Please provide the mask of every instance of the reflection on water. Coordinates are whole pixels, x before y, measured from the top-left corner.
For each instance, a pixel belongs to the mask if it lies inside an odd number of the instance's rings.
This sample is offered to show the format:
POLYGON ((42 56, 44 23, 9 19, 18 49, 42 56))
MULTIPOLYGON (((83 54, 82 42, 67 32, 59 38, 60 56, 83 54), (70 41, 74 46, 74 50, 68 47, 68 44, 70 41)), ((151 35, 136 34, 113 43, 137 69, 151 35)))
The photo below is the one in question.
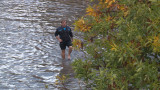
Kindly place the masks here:
MULTIPOLYGON (((86 4, 85 0, 1 0, 0 3, 0 46, 0 89, 30 89, 34 90, 45 89, 45 84, 53 84, 55 81, 55 76, 59 74, 60 72, 65 73, 66 69, 72 72, 71 67, 67 67, 70 65, 62 65, 68 62, 62 62, 60 54, 60 50, 58 42, 54 36, 55 29, 60 25, 60 19, 66 19, 70 22, 67 24, 71 25, 75 19, 83 14, 85 10, 86 4), (64 70, 62 66, 65 66, 64 70)), ((72 56, 76 56, 77 53, 73 51, 72 56)), ((49 89, 55 89, 54 85, 53 87, 49 87, 49 89)))

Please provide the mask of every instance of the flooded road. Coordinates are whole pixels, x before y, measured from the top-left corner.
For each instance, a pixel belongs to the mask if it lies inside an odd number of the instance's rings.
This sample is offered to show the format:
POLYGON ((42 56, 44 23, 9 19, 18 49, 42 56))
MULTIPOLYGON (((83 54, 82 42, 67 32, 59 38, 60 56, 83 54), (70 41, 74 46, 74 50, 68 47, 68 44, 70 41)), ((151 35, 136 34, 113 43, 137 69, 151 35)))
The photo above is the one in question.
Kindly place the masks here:
MULTIPOLYGON (((57 27, 60 26, 60 21, 67 18, 69 26, 71 26, 72 30, 74 29, 72 23, 79 17, 84 14, 85 9, 87 5, 85 0, 0 0, 0 63, 0 90, 6 89, 21 90, 42 90, 46 89, 44 85, 49 85, 48 89, 56 90, 56 86, 49 84, 53 84, 56 80, 56 76, 61 72, 65 74, 67 68, 72 71, 70 65, 66 64, 67 61, 64 62, 61 60, 59 44, 55 37, 54 38, 54 33, 57 27)), ((72 55, 73 59, 77 57, 79 53, 77 51, 73 51, 72 55)), ((67 88, 74 89, 73 85, 71 85, 67 88)))

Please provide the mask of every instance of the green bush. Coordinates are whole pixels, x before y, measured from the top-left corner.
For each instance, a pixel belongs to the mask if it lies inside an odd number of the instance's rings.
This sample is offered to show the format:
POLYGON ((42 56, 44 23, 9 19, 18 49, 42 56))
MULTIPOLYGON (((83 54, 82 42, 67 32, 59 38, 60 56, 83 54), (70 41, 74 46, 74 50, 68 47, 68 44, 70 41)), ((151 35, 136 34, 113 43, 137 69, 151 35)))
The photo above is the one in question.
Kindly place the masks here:
POLYGON ((117 89, 115 90, 124 89, 147 89, 156 90, 160 89, 160 71, 159 73, 160 65, 160 0, 98 0, 99 3, 89 7, 85 10, 87 14, 75 22, 75 27, 76 31, 84 32, 85 47, 84 51, 86 51, 88 56, 85 59, 87 60, 78 59, 73 62, 73 68, 76 74, 76 77, 86 82, 92 89, 99 90, 104 90, 117 89))

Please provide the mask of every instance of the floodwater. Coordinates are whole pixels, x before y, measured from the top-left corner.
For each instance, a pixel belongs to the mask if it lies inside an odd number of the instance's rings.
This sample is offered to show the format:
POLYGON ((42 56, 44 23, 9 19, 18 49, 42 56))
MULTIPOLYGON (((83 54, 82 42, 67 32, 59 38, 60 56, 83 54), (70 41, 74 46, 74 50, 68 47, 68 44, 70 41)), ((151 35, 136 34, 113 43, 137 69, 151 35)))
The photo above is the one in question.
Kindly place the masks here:
MULTIPOLYGON (((69 74, 67 75, 73 76, 73 72, 70 63, 76 58, 80 55, 78 51, 73 51, 71 56, 73 60, 69 61, 65 60, 61 60, 59 44, 55 37, 54 38, 54 33, 57 27, 60 26, 60 22, 63 18, 68 20, 68 25, 71 26, 72 30, 74 29, 72 23, 79 17, 84 14, 87 4, 86 0, 0 0, 0 89, 2 90, 6 89, 15 90, 56 90, 58 86, 54 84, 56 80, 56 76, 60 74, 60 73, 65 74, 69 74)), ((75 79, 72 78, 68 83, 66 83, 68 89, 74 90, 79 89, 75 79)), ((66 54, 67 56, 67 51, 66 54)))

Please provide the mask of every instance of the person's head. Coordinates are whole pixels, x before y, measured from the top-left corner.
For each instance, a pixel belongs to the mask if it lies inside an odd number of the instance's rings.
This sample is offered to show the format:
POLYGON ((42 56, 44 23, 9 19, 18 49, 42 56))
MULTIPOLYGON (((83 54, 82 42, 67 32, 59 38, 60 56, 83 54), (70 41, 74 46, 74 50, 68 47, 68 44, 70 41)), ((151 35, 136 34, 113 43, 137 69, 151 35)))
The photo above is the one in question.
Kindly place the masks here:
POLYGON ((61 22, 61 26, 64 27, 67 25, 67 21, 66 20, 62 20, 61 22))

